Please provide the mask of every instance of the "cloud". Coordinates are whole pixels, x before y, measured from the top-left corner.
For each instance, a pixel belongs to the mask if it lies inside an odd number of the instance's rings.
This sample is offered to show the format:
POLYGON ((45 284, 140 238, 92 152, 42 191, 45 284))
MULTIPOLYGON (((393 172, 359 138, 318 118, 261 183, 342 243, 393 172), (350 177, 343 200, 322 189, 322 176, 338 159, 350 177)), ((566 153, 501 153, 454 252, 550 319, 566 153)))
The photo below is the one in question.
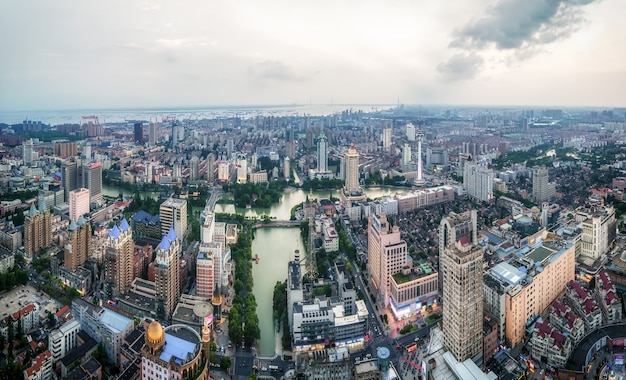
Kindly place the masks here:
POLYGON ((471 21, 456 33, 457 38, 450 43, 451 47, 484 49, 492 46, 499 50, 508 49, 521 49, 546 44, 569 37, 584 21, 584 7, 595 0, 500 0, 495 6, 487 10, 487 14, 480 19, 471 21))
POLYGON ((306 78, 297 75, 291 67, 279 61, 268 60, 260 62, 251 67, 250 71, 252 75, 260 79, 282 81, 302 81, 306 78))
MULTIPOLYGON (((487 9, 484 16, 466 23, 462 28, 454 33, 455 38, 450 42, 449 47, 471 53, 464 56, 458 54, 454 56, 446 63, 438 65, 439 73, 462 72, 453 68, 467 67, 469 74, 475 75, 478 62, 478 56, 472 56, 476 53, 480 54, 490 50, 505 52, 510 55, 504 60, 509 63, 529 59, 542 50, 543 46, 557 41, 566 39, 579 29, 585 21, 585 12, 584 7, 598 0, 499 0, 494 6, 487 9)), ((466 78, 459 75, 459 79, 466 78)))
POLYGON ((438 65, 437 70, 442 76, 443 80, 448 82, 452 81, 463 80, 472 78, 481 71, 484 65, 484 59, 479 55, 473 53, 458 53, 454 55, 446 62, 438 65))

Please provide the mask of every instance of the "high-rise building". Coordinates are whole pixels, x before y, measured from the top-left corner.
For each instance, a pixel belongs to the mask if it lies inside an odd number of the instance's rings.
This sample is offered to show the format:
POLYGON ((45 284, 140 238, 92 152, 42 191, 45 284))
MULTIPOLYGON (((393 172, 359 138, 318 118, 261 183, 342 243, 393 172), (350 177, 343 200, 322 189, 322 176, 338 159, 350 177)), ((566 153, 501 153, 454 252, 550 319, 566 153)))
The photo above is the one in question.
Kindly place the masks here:
POLYGON ((77 155, 78 151, 77 147, 77 143, 75 141, 69 142, 71 141, 58 141, 54 143, 54 155, 64 159, 73 156, 77 155))
POLYGON ((401 233, 398 226, 391 226, 388 221, 385 214, 383 212, 380 216, 370 215, 368 226, 368 263, 371 282, 374 289, 374 293, 378 295, 380 300, 387 304, 390 287, 390 277, 399 272, 406 263, 407 249, 407 243, 401 237, 401 233))
POLYGON ((605 205, 602 197, 599 201, 594 202, 595 199, 591 198, 586 204, 578 207, 575 211, 575 220, 582 227, 582 231, 578 245, 580 261, 588 260, 592 262, 602 257, 609 251, 612 242, 615 240, 617 232, 616 225, 615 210, 613 206, 605 205))
POLYGON ((384 128, 383 131, 381 139, 382 141, 382 145, 384 150, 388 150, 391 148, 392 138, 392 128, 384 128))
POLYGON ((216 267, 214 258, 216 254, 221 256, 221 252, 216 252, 213 250, 208 248, 209 243, 204 243, 201 245, 208 246, 206 250, 201 248, 198 254, 196 264, 196 295, 199 297, 210 298, 213 293, 213 290, 215 286, 215 272, 220 270, 216 267))
POLYGON ((229 180, 230 175, 229 166, 228 162, 224 161, 225 160, 220 160, 218 164, 218 180, 223 183, 224 182, 228 182, 229 180))
POLYGON ((102 200, 103 196, 102 191, 102 166, 100 162, 95 162, 91 163, 85 163, 82 167, 82 178, 83 182, 82 187, 89 189, 90 202, 96 202, 102 200))
POLYGON ((549 182, 549 175, 547 167, 540 167, 532 169, 532 193, 534 201, 538 203, 549 201, 554 197, 556 192, 554 183, 549 182))
POLYGON ((158 123, 154 122, 151 122, 149 126, 149 144, 152 146, 156 146, 156 144, 158 140, 158 123))
POLYGON ((141 371, 141 380, 170 379, 183 379, 192 378, 200 380, 206 380, 210 378, 209 371, 209 363, 210 321, 205 317, 202 329, 202 336, 195 330, 187 325, 177 324, 169 326, 164 329, 158 321, 153 321, 146 327, 145 342, 141 350, 141 367, 146 369, 141 371), (191 378, 188 373, 193 374, 191 378))
POLYGON ((31 255, 39 251, 40 249, 49 247, 52 242, 52 217, 44 202, 39 204, 39 210, 36 209, 34 204, 32 204, 24 222, 24 247, 26 255, 31 255))
POLYGON ((207 163, 206 168, 207 166, 206 173, 206 180, 209 182, 213 182, 215 178, 214 179, 215 167, 214 169, 215 163, 215 157, 213 153, 209 153, 207 157, 207 163))
POLYGON ((227 154, 227 160, 230 160, 234 151, 234 139, 231 137, 230 136, 227 140, 226 144, 227 154))
POLYGON ((61 183, 65 193, 64 198, 67 203, 71 200, 69 196, 70 192, 76 189, 80 186, 78 180, 78 165, 75 159, 67 159, 62 162, 61 167, 61 183))
POLYGON ((418 150, 417 167, 417 176, 415 181, 416 185, 421 186, 425 185, 425 181, 423 177, 423 173, 422 150, 422 142, 424 135, 422 130, 421 127, 420 127, 417 133, 418 150))
POLYGON ((135 144, 139 145, 143 145, 144 144, 143 131, 143 123, 137 121, 134 125, 134 140, 135 144))
POLYGON ((91 232, 91 228, 81 214, 77 221, 71 220, 66 236, 64 250, 64 266, 69 269, 74 269, 82 265, 90 256, 91 232))
POLYGON ((284 159, 283 170, 283 174, 285 178, 285 180, 289 181, 290 180, 291 172, 290 165, 290 161, 289 157, 285 157, 284 159))
POLYGON ((83 188, 79 188, 70 192, 69 197, 70 220, 78 220, 80 216, 89 213, 90 209, 90 193, 89 189, 83 188))
POLYGON ((237 157, 237 183, 240 183, 245 184, 247 181, 247 159, 245 154, 238 154, 237 157))
POLYGON ((322 132, 318 138, 317 145, 317 171, 320 173, 324 173, 328 172, 328 140, 325 134, 322 132))
POLYGON ((91 145, 90 143, 86 143, 83 147, 83 156, 84 162, 82 163, 87 163, 91 162, 92 156, 91 149, 91 145))
POLYGON ((27 139, 23 144, 23 161, 25 166, 29 166, 32 163, 33 159, 33 140, 31 139, 27 139))
POLYGON ((345 155, 345 173, 346 177, 345 182, 345 193, 348 195, 361 195, 361 188, 359 182, 359 154, 354 146, 355 145, 351 145, 345 155))
POLYGON ((406 134, 408 141, 415 141, 416 136, 415 134, 416 132, 415 127, 412 123, 408 123, 406 126, 406 134))
POLYGON ((441 270, 443 281, 443 303, 446 309, 443 316, 443 324, 444 346, 460 361, 474 358, 482 353, 483 338, 482 334, 483 318, 483 255, 482 250, 477 244, 477 213, 475 209, 459 215, 453 213, 442 219, 440 226, 440 250, 441 270))
POLYGON ((106 280, 113 284, 113 289, 114 295, 118 296, 126 293, 130 290, 131 284, 134 279, 133 270, 134 244, 132 237, 132 229, 124 216, 119 226, 114 224, 105 243, 105 257, 106 262, 105 269, 105 276, 106 280))
POLYGON ((195 156, 191 158, 189 167, 190 169, 190 175, 189 179, 192 181, 198 180, 199 178, 199 157, 195 156))
POLYGON ((494 176, 493 171, 485 162, 473 163, 466 163, 464 168, 463 183, 466 190, 469 196, 481 201, 488 202, 493 198, 493 184, 494 176))
POLYGON ((181 250, 181 242, 178 238, 172 225, 167 234, 164 234, 161 242, 157 248, 155 265, 155 285, 158 313, 161 317, 168 318, 171 316, 176 306, 180 292, 180 266, 179 257, 181 250))
POLYGON ((405 143, 402 152, 402 158, 403 156, 402 162, 403 166, 408 166, 411 161, 411 149, 410 145, 405 143))
POLYGON ((160 217, 162 234, 167 234, 172 226, 176 234, 176 235, 182 239, 186 234, 187 230, 187 202, 185 199, 175 198, 171 197, 160 205, 160 217))

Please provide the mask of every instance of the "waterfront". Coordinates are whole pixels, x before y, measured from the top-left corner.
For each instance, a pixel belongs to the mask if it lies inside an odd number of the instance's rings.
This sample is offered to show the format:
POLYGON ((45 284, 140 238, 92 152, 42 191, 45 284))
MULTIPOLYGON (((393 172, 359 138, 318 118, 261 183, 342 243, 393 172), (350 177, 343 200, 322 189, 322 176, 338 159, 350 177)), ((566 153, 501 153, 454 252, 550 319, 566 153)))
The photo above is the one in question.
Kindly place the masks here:
POLYGON ((275 284, 286 280, 287 276, 287 263, 292 260, 296 249, 300 250, 302 258, 304 250, 299 228, 264 228, 255 230, 255 236, 252 242, 252 255, 258 254, 259 258, 258 264, 254 263, 252 271, 254 282, 253 293, 257 302, 257 311, 261 336, 258 349, 260 356, 274 356, 275 333, 276 331, 273 320, 273 291, 275 284))
MULTIPOLYGON (((124 196, 132 196, 133 192, 120 186, 102 184, 102 194, 111 197, 118 197, 120 193, 124 196)), ((158 198, 159 194, 158 192, 142 191, 140 193, 141 197, 150 196, 154 198, 158 198)))

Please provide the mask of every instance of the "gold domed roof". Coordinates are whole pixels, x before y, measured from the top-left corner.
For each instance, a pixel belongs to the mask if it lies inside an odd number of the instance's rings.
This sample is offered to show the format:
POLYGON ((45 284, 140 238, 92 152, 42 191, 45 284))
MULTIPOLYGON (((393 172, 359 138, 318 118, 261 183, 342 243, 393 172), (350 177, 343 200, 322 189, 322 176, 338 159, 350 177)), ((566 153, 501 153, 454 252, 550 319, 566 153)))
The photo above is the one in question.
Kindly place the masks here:
POLYGON ((156 343, 161 342, 164 338, 164 331, 160 323, 155 320, 150 323, 147 329, 146 334, 146 338, 149 342, 156 343))

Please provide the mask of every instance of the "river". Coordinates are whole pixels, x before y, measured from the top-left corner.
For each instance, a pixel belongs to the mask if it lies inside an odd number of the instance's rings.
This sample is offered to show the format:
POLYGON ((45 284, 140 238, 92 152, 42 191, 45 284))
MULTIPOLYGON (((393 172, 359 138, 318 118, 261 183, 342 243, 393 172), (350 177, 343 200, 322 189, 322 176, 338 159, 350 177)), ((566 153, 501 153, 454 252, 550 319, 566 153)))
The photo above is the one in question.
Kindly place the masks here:
MULTIPOLYGON (((118 197, 120 193, 124 196, 132 196, 133 192, 120 186, 111 185, 107 185, 103 184, 102 187, 102 194, 107 196, 114 197, 118 197)), ((142 191, 141 190, 140 194, 142 198, 146 196, 151 196, 158 199, 159 194, 158 192, 142 191)))

